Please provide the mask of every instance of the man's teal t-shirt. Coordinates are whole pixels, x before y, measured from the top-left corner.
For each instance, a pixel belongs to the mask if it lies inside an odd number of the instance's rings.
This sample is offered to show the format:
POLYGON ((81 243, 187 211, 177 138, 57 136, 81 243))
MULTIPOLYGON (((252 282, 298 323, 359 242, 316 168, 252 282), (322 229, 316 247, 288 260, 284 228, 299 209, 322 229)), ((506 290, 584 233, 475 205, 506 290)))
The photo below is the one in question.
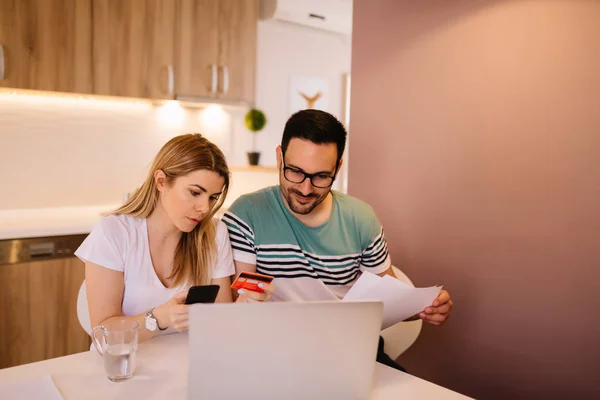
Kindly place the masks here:
POLYGON ((274 276, 275 290, 270 297, 274 300, 300 301, 317 300, 341 299, 364 270, 377 274, 387 270, 391 263, 383 230, 372 208, 362 200, 332 190, 333 202, 331 217, 319 227, 306 226, 295 217, 286 206, 279 186, 273 186, 238 198, 224 215, 223 220, 228 228, 233 251, 234 260, 256 265, 257 272, 274 276))

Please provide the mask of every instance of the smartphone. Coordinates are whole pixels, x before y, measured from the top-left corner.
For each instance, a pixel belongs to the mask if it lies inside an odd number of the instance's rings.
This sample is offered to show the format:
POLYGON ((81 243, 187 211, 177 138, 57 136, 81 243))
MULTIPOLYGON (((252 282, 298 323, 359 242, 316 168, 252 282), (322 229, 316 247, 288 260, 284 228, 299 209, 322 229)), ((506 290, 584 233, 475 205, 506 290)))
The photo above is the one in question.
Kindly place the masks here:
POLYGON ((201 286, 192 286, 189 290, 184 304, 207 303, 214 303, 217 297, 220 287, 219 285, 205 285, 201 286))
POLYGON ((244 289, 261 293, 264 293, 264 290, 257 285, 260 283, 269 283, 273 281, 274 277, 272 276, 255 273, 247 272, 241 272, 231 286, 232 289, 244 289))

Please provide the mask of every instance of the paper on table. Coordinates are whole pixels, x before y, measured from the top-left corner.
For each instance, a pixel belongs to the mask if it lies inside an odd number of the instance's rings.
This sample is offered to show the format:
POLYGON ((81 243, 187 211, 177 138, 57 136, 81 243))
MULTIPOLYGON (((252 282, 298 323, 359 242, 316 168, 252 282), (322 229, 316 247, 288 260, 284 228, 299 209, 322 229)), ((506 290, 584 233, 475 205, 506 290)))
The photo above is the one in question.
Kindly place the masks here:
POLYGON ((382 329, 385 329, 418 313, 431 304, 437 298, 442 287, 438 286, 423 288, 415 288, 388 275, 384 276, 383 278, 368 272, 364 272, 349 291, 343 300, 345 301, 358 300, 379 300, 383 302, 384 306, 382 329))
POLYGON ((7 383, 0 385, 0 393, 2 393, 2 398, 14 400, 29 400, 33 399, 40 400, 64 400, 54 383, 49 375, 46 375, 23 381, 7 383))

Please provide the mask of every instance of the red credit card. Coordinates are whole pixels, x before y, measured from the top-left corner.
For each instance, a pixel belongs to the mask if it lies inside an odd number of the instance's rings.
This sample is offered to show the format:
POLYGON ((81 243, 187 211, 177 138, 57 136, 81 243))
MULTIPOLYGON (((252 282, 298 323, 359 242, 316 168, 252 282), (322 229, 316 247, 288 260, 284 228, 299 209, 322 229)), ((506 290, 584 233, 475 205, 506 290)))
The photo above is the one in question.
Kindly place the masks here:
POLYGON ((243 289, 257 292, 264 293, 264 290, 257 285, 260 283, 269 284, 275 278, 272 276, 249 272, 241 272, 231 286, 232 289, 243 289))

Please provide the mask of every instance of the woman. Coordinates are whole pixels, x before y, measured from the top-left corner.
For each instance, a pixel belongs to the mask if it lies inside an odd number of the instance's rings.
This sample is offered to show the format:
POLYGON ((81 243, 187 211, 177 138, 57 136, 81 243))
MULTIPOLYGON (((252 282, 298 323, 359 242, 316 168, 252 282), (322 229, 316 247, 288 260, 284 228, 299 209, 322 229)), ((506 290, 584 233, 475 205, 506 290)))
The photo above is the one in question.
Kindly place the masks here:
POLYGON ((213 218, 225 200, 229 186, 229 171, 223 154, 219 148, 199 134, 186 134, 171 139, 159 152, 144 183, 124 205, 99 221, 75 254, 85 262, 85 277, 91 324, 95 326, 113 318, 129 318, 139 323, 139 340, 143 341, 169 329, 170 332, 187 330, 188 325, 188 306, 184 304, 188 287, 195 285, 215 284, 220 286, 217 302, 231 302, 230 278, 235 272, 227 229, 223 223, 213 218))

